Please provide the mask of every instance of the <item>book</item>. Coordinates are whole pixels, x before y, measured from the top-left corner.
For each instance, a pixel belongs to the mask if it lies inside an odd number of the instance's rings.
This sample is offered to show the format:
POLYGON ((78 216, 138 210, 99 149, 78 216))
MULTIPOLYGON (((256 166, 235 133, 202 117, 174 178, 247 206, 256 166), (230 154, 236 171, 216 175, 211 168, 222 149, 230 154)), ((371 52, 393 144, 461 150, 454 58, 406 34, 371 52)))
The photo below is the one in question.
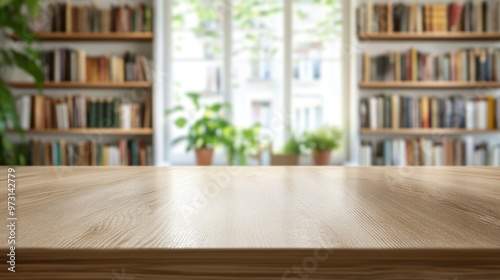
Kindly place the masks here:
POLYGON ((488 126, 488 108, 486 99, 480 97, 477 101, 478 104, 477 109, 476 115, 477 123, 477 129, 484 130, 486 130, 488 126))
POLYGON ((466 102, 466 119, 465 121, 466 125, 466 129, 471 130, 473 130, 475 127, 475 104, 474 100, 470 99, 469 98, 466 102))
POLYGON ((493 155, 491 156, 491 160, 490 164, 491 166, 500 167, 500 145, 495 145, 497 146, 493 147, 493 151, 489 154, 493 155))
POLYGON ((32 110, 32 97, 29 95, 24 95, 17 98, 16 101, 17 112, 18 114, 19 125, 22 130, 27 130, 31 128, 32 126, 32 117, 31 115, 34 110, 32 110))
POLYGON ((61 102, 56 104, 57 128, 60 129, 65 130, 69 129, 68 109, 68 108, 67 104, 61 102))
POLYGON ((491 95, 487 97, 487 108, 488 106, 487 113, 487 129, 490 130, 494 130, 496 126, 495 119, 496 99, 491 95))
POLYGON ((114 127, 113 124, 114 123, 113 120, 113 107, 112 98, 108 98, 103 101, 103 117, 104 121, 103 123, 105 128, 110 128, 114 127))
POLYGON ((429 102, 428 97, 422 97, 421 100, 422 108, 421 106, 422 122, 421 128, 429 128, 429 102))
POLYGON ((362 142, 361 149, 361 154, 360 152, 361 157, 360 164, 362 166, 371 166, 372 164, 372 146, 370 142, 362 142))
POLYGON ((150 94, 149 93, 146 97, 144 108, 144 114, 142 123, 142 127, 147 128, 151 128, 152 126, 152 95, 150 94))
POLYGON ((377 119, 376 127, 379 128, 383 128, 384 126, 384 96, 382 95, 380 95, 376 97, 376 107, 375 111, 377 114, 376 121, 377 119))
POLYGON ((484 9, 483 2, 479 2, 475 4, 476 6, 476 32, 483 32, 484 30, 484 9))
POLYGON ((400 110, 400 103, 399 105, 400 97, 397 95, 392 95, 391 98, 391 109, 390 109, 392 114, 391 119, 392 128, 399 128, 400 124, 399 122, 400 110))
POLYGON ((99 128, 105 127, 106 121, 104 113, 104 100, 102 99, 97 99, 96 102, 96 120, 95 126, 99 128))
POLYGON ((500 97, 497 97, 496 102, 496 125, 497 129, 500 129, 500 97))

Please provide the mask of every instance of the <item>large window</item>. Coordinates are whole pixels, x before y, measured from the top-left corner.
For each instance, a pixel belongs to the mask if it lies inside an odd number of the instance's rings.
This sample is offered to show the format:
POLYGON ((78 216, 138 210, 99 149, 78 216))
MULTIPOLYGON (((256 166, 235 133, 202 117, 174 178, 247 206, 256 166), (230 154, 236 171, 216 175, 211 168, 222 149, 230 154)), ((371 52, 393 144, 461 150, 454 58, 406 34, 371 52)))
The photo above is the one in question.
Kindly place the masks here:
MULTIPOLYGON (((190 92, 201 93, 203 102, 224 101, 231 103, 232 111, 230 117, 235 124, 246 127, 259 122, 272 139, 275 148, 281 145, 289 126, 295 134, 325 125, 342 126, 342 103, 340 26, 341 18, 340 0, 171 0, 172 20, 171 91, 170 104, 175 105, 186 101, 185 95, 190 92)), ((170 161, 174 164, 188 164, 192 162, 192 156, 186 154, 182 146, 172 147, 170 161)), ((172 127, 171 138, 177 137, 181 132, 172 127)))

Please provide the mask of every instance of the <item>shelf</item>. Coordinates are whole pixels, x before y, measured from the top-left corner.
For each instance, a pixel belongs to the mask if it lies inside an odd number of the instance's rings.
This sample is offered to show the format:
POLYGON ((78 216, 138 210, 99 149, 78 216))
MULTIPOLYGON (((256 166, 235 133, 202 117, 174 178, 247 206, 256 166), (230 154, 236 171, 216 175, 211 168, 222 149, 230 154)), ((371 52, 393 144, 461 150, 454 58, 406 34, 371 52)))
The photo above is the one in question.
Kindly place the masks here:
POLYGON ((402 128, 398 129, 379 129, 375 130, 367 129, 361 129, 361 134, 364 135, 458 135, 481 134, 489 134, 500 133, 500 130, 468 130, 464 129, 442 128, 433 128, 429 129, 417 128, 402 128))
POLYGON ((500 82, 463 82, 455 81, 451 82, 443 81, 421 81, 417 82, 361 82, 359 86, 362 89, 465 89, 488 88, 500 88, 500 82))
POLYGON ((433 33, 429 32, 425 33, 414 33, 395 32, 391 33, 368 33, 358 34, 359 41, 389 41, 420 40, 438 40, 442 41, 455 40, 500 40, 500 33, 478 33, 456 32, 443 32, 433 33))
MULTIPOLYGON (((67 130, 55 129, 41 129, 39 130, 35 129, 23 131, 27 134, 60 135, 89 135, 87 134, 96 135, 138 135, 136 136, 143 135, 152 135, 154 131, 150 128, 123 129, 115 128, 90 128, 88 129, 71 129, 67 130)), ((18 133, 15 131, 9 131, 9 133, 18 133)))
MULTIPOLYGON (((117 89, 126 88, 124 89, 133 88, 143 88, 152 89, 152 82, 142 82, 144 81, 137 82, 133 82, 126 82, 122 83, 106 82, 84 83, 74 82, 44 82, 44 88, 104 88, 117 89)), ((35 83, 29 82, 9 82, 8 86, 16 88, 34 88, 36 87, 35 83)))
MULTIPOLYGON (((140 41, 153 40, 153 32, 122 32, 100 33, 75 33, 53 32, 48 32, 46 33, 37 33, 36 35, 39 40, 46 41, 132 41, 136 40, 140 41)), ((13 34, 8 37, 14 40, 18 40, 19 38, 13 34)))

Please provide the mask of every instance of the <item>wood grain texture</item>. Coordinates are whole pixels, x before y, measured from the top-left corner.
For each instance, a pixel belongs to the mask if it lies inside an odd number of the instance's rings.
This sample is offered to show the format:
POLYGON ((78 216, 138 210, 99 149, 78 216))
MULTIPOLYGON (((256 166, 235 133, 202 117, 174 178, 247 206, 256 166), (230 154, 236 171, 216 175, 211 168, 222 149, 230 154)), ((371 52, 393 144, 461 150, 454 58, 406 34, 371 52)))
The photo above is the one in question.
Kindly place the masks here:
MULTIPOLYGON (((113 272, 125 270, 137 279, 300 279, 296 272, 289 275, 283 275, 296 264, 311 279, 500 279, 500 168, 389 168, 283 167, 141 168, 25 167, 17 169, 17 215, 19 223, 17 245, 19 264, 15 279, 113 279, 113 272)), ((0 168, 0 178, 1 217, 6 217, 6 168, 0 168)), ((0 240, 1 260, 5 264, 6 237, 0 240)), ((0 227, 1 236, 7 236, 7 228, 0 227)), ((6 274, 6 267, 0 273, 6 274)))
POLYGON ((465 41, 492 40, 500 41, 500 33, 477 33, 455 32, 433 32, 415 33, 411 33, 407 32, 401 33, 393 32, 395 33, 363 33, 358 35, 360 41, 398 41, 419 40, 417 41, 426 40, 453 41, 461 40, 465 41))

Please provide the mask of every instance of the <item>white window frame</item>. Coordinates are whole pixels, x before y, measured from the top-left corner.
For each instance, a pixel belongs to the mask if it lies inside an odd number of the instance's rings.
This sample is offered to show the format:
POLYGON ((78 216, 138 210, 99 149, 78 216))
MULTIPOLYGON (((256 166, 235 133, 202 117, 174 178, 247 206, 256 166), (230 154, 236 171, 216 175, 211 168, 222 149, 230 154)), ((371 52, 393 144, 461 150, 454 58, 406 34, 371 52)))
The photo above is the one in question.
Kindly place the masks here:
MULTIPOLYGON (((171 159, 170 128, 164 113, 172 104, 172 63, 172 47, 173 43, 171 22, 172 16, 172 0, 155 0, 155 26, 154 47, 155 67, 154 90, 154 131, 153 142, 156 165, 165 166, 171 165, 171 159)), ((342 11, 344 19, 342 41, 344 47, 343 76, 344 123, 346 123, 344 131, 344 144, 346 148, 347 156, 346 160, 351 161, 357 153, 356 144, 348 140, 355 138, 355 130, 357 126, 348 120, 353 120, 352 100, 354 96, 349 92, 356 92, 353 88, 354 82, 352 78, 356 67, 352 65, 351 61, 355 61, 353 49, 354 35, 353 27, 354 21, 352 14, 353 6, 349 0, 342 0, 342 11)), ((287 0, 282 0, 284 9, 283 52, 283 69, 282 102, 275 107, 275 112, 282 112, 283 127, 289 126, 292 115, 293 57, 292 49, 293 43, 293 1, 287 0)), ((222 0, 225 6, 224 29, 223 88, 225 102, 231 102, 232 92, 232 75, 225 75, 232 72, 232 57, 231 53, 233 45, 232 37, 225 34, 232 34, 233 30, 231 0, 222 0)), ((285 137, 285 130, 281 130, 276 137, 277 142, 282 142, 285 137)), ((193 155, 185 155, 190 156, 189 161, 194 161, 193 155)), ((186 164, 189 159, 186 157, 186 164)))

